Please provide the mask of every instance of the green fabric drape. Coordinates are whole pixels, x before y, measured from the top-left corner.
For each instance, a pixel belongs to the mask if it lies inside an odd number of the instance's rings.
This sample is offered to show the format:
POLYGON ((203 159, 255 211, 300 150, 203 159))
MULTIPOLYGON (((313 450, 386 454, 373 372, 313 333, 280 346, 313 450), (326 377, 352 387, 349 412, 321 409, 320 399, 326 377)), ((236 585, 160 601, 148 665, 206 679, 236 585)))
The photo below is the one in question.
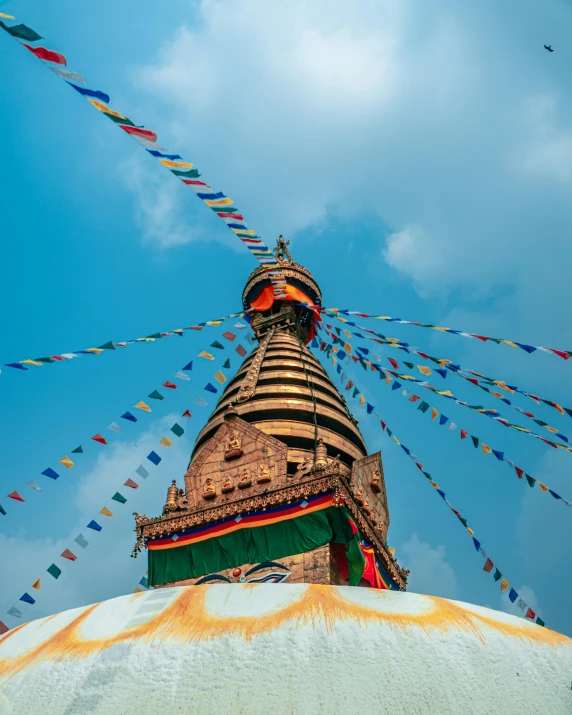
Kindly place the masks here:
POLYGON ((347 556, 353 560, 349 563, 350 585, 357 585, 363 572, 364 560, 358 545, 356 551, 347 513, 343 508, 329 507, 328 509, 263 526, 244 529, 196 543, 169 549, 148 551, 148 578, 151 585, 163 584, 198 577, 248 563, 261 563, 312 550, 331 542, 335 543, 350 544, 347 556))

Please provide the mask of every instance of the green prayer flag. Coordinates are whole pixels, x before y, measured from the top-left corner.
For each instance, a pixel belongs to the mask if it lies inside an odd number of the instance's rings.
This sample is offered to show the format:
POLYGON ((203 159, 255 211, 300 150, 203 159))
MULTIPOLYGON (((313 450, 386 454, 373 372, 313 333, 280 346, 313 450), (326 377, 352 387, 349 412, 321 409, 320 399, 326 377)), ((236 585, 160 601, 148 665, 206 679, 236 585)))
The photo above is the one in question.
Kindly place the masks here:
POLYGON ((55 360, 49 357, 37 357, 39 358, 34 358, 34 360, 39 362, 50 363, 55 362, 55 360))
POLYGON ((120 118, 106 112, 103 112, 104 115, 115 123, 128 126, 135 126, 133 122, 130 120, 126 118, 120 118))
POLYGON ((54 579, 58 579, 61 574, 61 570, 57 565, 53 564, 47 569, 47 571, 54 579))
POLYGON ((475 448, 477 448, 479 444, 479 440, 477 437, 471 436, 471 438, 473 442, 475 448))
POLYGON ((224 349, 224 347, 220 342, 216 341, 215 341, 211 344, 211 348, 212 347, 220 349, 224 349))
POLYGON ((494 575, 494 580, 498 582, 502 577, 502 573, 496 567, 494 575))
POLYGON ((465 518, 459 517, 458 517, 460 522, 466 527, 467 527, 467 520, 465 518))
POLYGON ((388 436, 390 436, 391 437, 393 433, 392 432, 389 428, 387 428, 387 432, 388 436))
POLYGON ((356 388, 354 388, 353 395, 354 398, 359 394, 359 390, 356 388))
POLYGON ((122 504, 126 503, 127 499, 122 495, 118 492, 117 492, 112 496, 112 500, 114 500, 122 504))
POLYGON ((148 339, 159 339, 162 337, 160 333, 157 333, 147 336, 148 339))
POLYGON ((201 175, 200 174, 197 169, 192 169, 187 171, 183 171, 179 170, 171 169, 171 171, 174 175, 189 178, 197 178, 201 175))
POLYGON ((419 404, 419 405, 417 409, 423 412, 424 413, 428 410, 430 406, 427 402, 423 401, 419 404))
POLYGON ((227 359, 223 365, 222 367, 225 369, 229 369, 231 367, 230 363, 230 359, 227 359))
POLYGON ((83 453, 83 448, 81 445, 79 446, 73 450, 72 449, 72 453, 83 453))
POLYGON ((153 392, 149 394, 149 398, 160 400, 162 400, 165 398, 156 390, 153 391, 153 392))
POLYGON ((540 617, 537 617, 536 622, 539 625, 545 627, 546 624, 545 623, 540 617))
POLYGON ((405 364, 409 369, 413 369, 414 368, 414 364, 409 362, 405 362, 402 364, 405 364))
POLYGON ((0 26, 7 32, 14 37, 31 42, 37 41, 43 38, 32 29, 23 24, 19 24, 11 27, 0 21, 0 26))
POLYGON ((5 510, 4 509, 0 503, 0 514, 5 515, 7 514, 5 510))
POLYGON ((112 342, 113 341, 109 341, 104 344, 98 347, 100 348, 97 349, 104 349, 111 350, 115 350, 115 348, 112 342))
POLYGON ((525 474, 527 480, 530 487, 534 487, 536 480, 531 477, 527 474, 525 474))
POLYGON ((184 433, 184 429, 177 423, 175 423, 171 428, 171 430, 176 436, 181 437, 184 433))

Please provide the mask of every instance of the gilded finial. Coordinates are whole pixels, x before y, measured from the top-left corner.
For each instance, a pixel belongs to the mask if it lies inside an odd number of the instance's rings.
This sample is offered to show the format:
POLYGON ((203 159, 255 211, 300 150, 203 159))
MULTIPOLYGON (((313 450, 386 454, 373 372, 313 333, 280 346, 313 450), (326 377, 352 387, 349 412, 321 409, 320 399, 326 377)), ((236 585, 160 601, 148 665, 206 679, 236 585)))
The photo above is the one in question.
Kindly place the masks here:
POLYGON ((276 257, 278 261, 285 262, 287 261, 293 264, 293 260, 289 251, 288 252, 289 241, 285 241, 282 235, 280 235, 277 241, 277 245, 274 251, 276 257))

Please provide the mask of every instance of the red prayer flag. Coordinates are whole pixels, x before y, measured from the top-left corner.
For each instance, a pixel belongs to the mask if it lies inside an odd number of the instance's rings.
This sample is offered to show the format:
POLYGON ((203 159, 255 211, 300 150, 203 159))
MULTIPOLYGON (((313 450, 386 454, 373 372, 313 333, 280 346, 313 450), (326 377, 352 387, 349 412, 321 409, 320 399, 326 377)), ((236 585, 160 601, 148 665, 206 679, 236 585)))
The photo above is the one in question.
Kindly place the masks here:
POLYGON ((7 495, 8 497, 18 501, 22 502, 26 501, 19 495, 19 493, 15 490, 13 491, 7 495))
POLYGON ((535 612, 530 608, 529 607, 525 616, 527 618, 532 619, 530 620, 535 620, 536 616, 535 612))
POLYGON ((486 342, 489 338, 486 336, 482 336, 474 334, 471 334, 472 336, 484 342, 486 342))
POLYGON ((124 483, 124 485, 134 489, 137 489, 139 485, 130 478, 124 483))
POLYGON ((181 415, 184 417, 191 418, 192 416, 189 410, 188 409, 181 415))
POLYGON ((461 435, 461 439, 465 439, 468 435, 468 432, 462 429, 460 431, 461 435))
POLYGON ((221 336, 233 343, 237 336, 233 333, 229 331, 227 331, 221 336))
POLYGON ((387 358, 391 365, 396 369, 398 369, 398 363, 395 359, 391 358, 387 358))
POLYGON ((62 65, 67 66, 67 62, 65 56, 60 53, 53 51, 47 49, 42 47, 33 47, 24 43, 22 43, 27 49, 40 59, 62 65))
POLYGON ((386 423, 384 423, 384 422, 380 420, 383 432, 384 430, 385 432, 386 427, 386 423))
POLYGON ((489 558, 488 557, 483 568, 485 572, 489 573, 491 572, 494 565, 491 559, 489 558))
POLYGON ((2 635, 9 631, 10 630, 8 626, 4 623, 1 620, 0 622, 0 635, 2 635))
POLYGON ((515 467, 515 471, 516 471, 519 478, 520 479, 522 479, 524 473, 522 469, 516 466, 515 467))
POLYGON ((421 399, 420 398, 420 397, 414 394, 409 398, 408 402, 409 401, 413 403, 421 399))
POLYGON ((69 549, 65 549, 61 556, 73 562, 77 559, 77 556, 70 551, 69 549))
POLYGON ((108 443, 104 437, 100 434, 98 433, 91 438, 92 440, 107 446, 108 443))
POLYGON ((239 356, 243 357, 248 353, 242 345, 238 345, 235 351, 239 356))
MULTIPOLYGON (((217 215, 221 218, 229 218, 236 219, 240 221, 244 221, 244 217, 241 214, 229 212, 217 212, 217 215)), ((193 182, 196 183, 203 183, 201 182, 193 182)))
POLYGON ((566 360, 569 359, 570 356, 566 352, 555 349, 550 349, 552 352, 566 360))
POLYGON ((173 389, 177 389, 178 386, 175 384, 169 381, 166 381, 162 386, 166 388, 173 389))
POLYGON ((142 138, 146 140, 154 142, 157 141, 157 135, 152 131, 136 127, 119 124, 120 128, 124 130, 128 134, 142 138))

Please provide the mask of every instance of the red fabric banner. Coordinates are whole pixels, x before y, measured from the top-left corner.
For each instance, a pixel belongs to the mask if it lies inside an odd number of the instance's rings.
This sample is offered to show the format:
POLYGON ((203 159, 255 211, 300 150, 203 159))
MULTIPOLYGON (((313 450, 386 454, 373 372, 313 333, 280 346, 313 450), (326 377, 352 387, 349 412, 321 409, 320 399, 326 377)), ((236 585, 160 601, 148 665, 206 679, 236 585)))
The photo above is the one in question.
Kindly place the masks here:
POLYGON ((42 47, 33 47, 24 43, 22 43, 25 47, 37 57, 42 60, 51 62, 62 65, 67 66, 67 61, 64 55, 60 53, 53 51, 47 49, 42 47))
POLYGON ((153 142, 157 141, 157 135, 152 131, 132 126, 130 126, 119 124, 120 128, 124 130, 128 134, 142 138, 153 142))

